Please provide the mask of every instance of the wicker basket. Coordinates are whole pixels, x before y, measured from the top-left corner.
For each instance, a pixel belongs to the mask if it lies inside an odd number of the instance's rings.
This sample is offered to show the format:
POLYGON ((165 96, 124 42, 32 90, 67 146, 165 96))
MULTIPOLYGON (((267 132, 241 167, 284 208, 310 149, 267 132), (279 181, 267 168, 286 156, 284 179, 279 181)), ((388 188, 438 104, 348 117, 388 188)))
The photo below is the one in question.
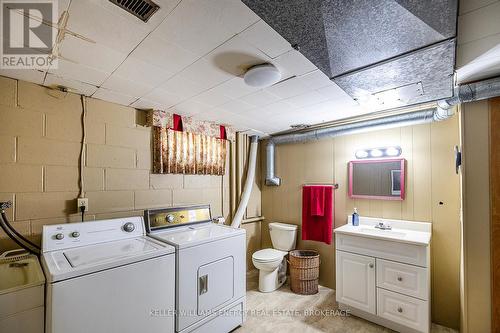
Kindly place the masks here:
POLYGON ((295 293, 305 295, 317 294, 318 290, 319 267, 320 261, 319 255, 317 251, 309 250, 294 250, 289 253, 290 275, 290 280, 291 290, 295 293))

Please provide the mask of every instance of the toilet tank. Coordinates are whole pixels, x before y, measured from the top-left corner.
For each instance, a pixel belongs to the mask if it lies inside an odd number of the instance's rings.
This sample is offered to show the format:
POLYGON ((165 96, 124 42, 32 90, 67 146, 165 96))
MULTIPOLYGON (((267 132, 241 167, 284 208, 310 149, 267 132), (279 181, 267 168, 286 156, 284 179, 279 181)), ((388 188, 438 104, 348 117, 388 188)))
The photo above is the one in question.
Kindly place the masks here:
POLYGON ((273 248, 278 250, 285 251, 289 251, 294 250, 296 246, 297 226, 292 224, 278 223, 274 222, 269 224, 270 235, 272 240, 273 248))

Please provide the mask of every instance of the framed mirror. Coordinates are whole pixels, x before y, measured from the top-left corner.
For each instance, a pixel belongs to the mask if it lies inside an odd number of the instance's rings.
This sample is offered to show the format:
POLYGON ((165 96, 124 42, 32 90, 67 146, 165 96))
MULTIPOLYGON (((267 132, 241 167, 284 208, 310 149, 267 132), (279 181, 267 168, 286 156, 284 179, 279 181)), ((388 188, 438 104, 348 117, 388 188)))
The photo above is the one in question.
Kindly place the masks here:
POLYGON ((350 161, 348 165, 349 181, 349 198, 377 199, 382 200, 404 200, 405 196, 405 159, 400 158, 396 159, 360 160, 350 161))

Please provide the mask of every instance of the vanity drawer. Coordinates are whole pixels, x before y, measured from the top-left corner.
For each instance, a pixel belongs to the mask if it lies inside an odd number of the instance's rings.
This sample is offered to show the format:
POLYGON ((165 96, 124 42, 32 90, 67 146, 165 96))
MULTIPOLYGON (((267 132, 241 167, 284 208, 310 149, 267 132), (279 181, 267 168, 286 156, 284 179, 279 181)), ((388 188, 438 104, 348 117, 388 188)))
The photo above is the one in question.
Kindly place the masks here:
POLYGON ((380 259, 376 259, 377 286, 386 289, 425 300, 428 300, 429 293, 428 276, 428 272, 426 268, 393 262, 380 259))
POLYGON ((429 332, 429 320, 430 318, 428 301, 425 301, 411 297, 389 291, 377 287, 377 312, 378 316, 411 328, 423 332, 429 332))
POLYGON ((428 267, 428 246, 424 246, 399 242, 383 240, 366 237, 346 235, 347 234, 335 234, 336 249, 348 252, 354 253, 405 263, 424 267, 428 267))

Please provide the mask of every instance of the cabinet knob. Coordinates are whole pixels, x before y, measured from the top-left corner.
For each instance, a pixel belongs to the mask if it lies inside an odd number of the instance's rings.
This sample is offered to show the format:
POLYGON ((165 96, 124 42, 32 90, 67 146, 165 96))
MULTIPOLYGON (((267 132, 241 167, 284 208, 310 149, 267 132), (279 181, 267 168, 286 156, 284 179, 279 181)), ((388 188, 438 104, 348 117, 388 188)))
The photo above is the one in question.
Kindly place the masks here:
POLYGON ((403 312, 403 308, 402 307, 398 307, 397 310, 400 314, 401 313, 403 312))
POLYGON ((374 266, 373 262, 372 264, 371 262, 369 265, 370 268, 373 268, 374 266))
POLYGON ((403 278, 400 276, 398 276, 397 279, 399 282, 403 281, 403 278))

